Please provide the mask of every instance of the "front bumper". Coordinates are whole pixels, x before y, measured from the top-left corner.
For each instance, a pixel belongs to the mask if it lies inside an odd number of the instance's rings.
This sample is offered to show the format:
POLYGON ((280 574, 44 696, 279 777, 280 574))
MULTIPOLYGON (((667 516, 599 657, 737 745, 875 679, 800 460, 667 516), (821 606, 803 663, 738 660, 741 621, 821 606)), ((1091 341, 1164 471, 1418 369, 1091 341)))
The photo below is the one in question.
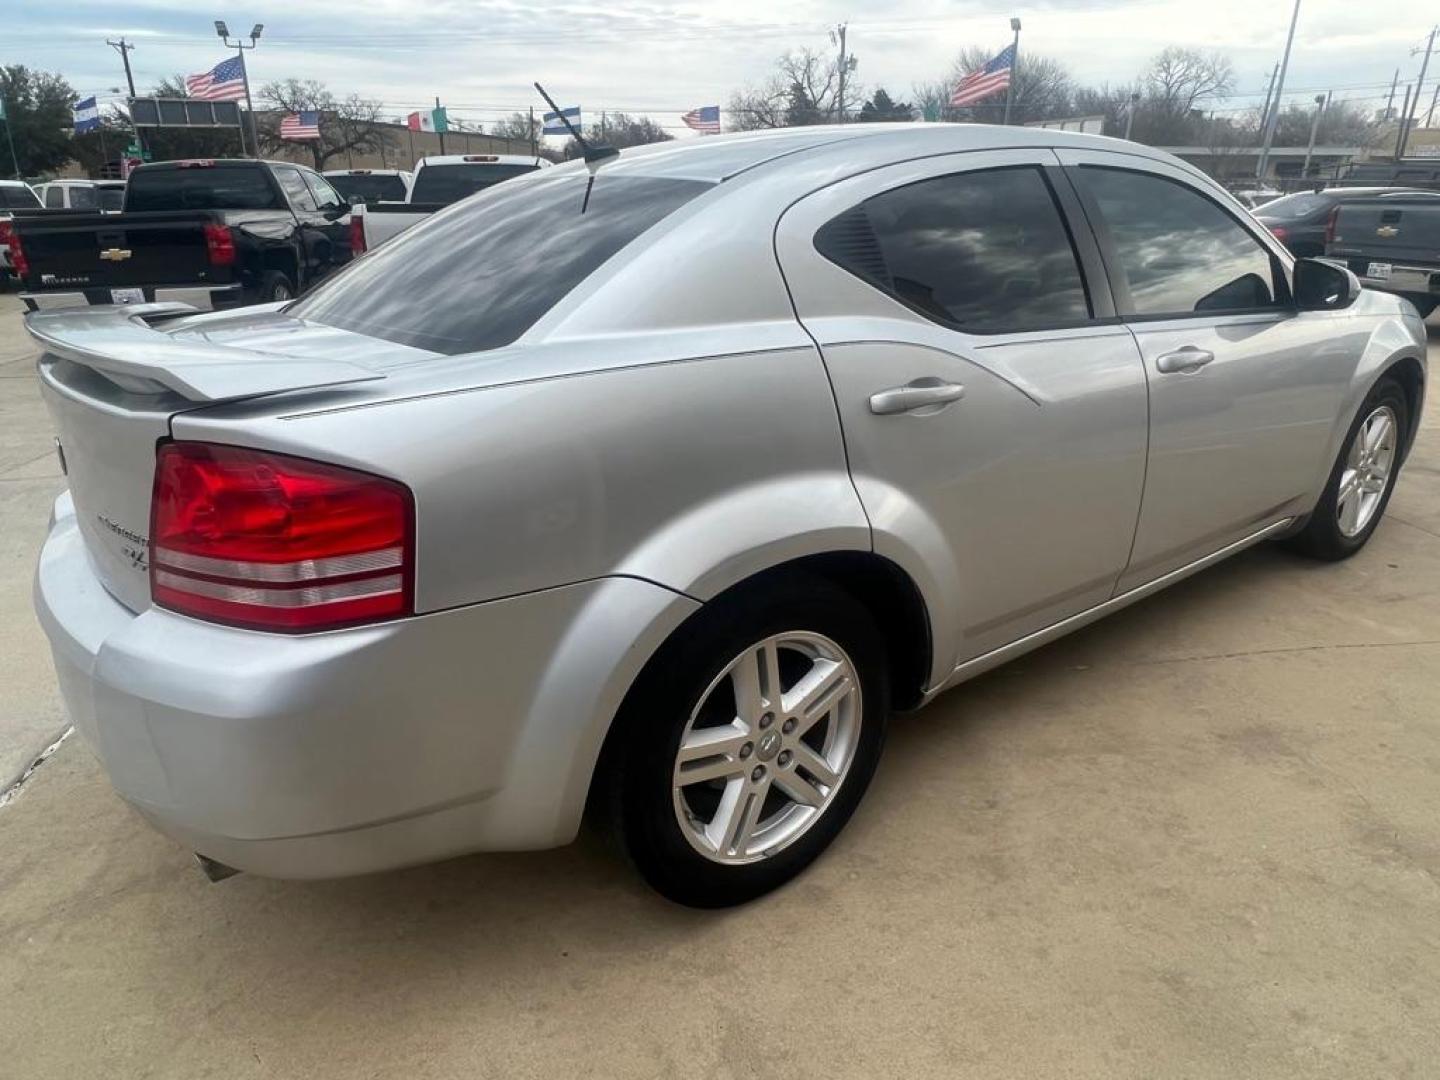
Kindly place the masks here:
POLYGON ((154 608, 136 615, 109 595, 91 570, 68 495, 62 495, 38 565, 35 605, 52 647, 63 700, 77 728, 99 756, 116 790, 158 829, 203 855, 240 869, 277 877, 334 877, 424 862, 470 851, 548 847, 570 841, 576 832, 599 746, 623 694, 652 648, 697 605, 648 581, 607 578, 369 627, 298 636, 266 634, 213 625, 154 608))
MULTIPOLYGON (((183 302, 201 310, 219 310, 243 305, 245 299, 243 287, 239 283, 215 286, 201 285, 147 286, 142 288, 145 302, 183 302)), ((28 311, 112 304, 111 290, 106 288, 36 292, 22 291, 19 295, 28 311)))

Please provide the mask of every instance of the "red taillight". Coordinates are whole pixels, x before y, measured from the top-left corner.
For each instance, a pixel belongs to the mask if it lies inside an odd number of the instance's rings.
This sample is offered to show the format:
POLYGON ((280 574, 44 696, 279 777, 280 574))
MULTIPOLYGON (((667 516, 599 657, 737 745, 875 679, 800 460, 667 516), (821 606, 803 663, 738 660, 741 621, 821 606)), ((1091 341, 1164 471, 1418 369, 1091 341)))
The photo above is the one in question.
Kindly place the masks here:
POLYGON ((0 245, 8 245, 10 261, 14 274, 19 277, 25 277, 28 273, 28 261, 25 255, 19 234, 14 228, 12 220, 0 221, 0 245))
POLYGON ((233 265, 236 259, 236 251, 233 236, 229 227, 216 223, 206 223, 203 228, 209 263, 214 266, 226 266, 233 265))
POLYGON ((152 505, 149 554, 152 597, 157 605, 205 620, 265 630, 297 633, 400 617, 412 611, 413 505, 409 489, 393 480, 287 455, 199 442, 164 443, 158 453, 152 505))
POLYGON ((363 224, 363 216, 352 211, 349 226, 349 237, 352 256, 358 256, 365 253, 367 249, 363 224))
POLYGON ((1327 217, 1324 235, 1325 243, 1328 245, 1334 241, 1337 221, 1340 209, 1340 206, 1336 205, 1329 213, 1327 217))

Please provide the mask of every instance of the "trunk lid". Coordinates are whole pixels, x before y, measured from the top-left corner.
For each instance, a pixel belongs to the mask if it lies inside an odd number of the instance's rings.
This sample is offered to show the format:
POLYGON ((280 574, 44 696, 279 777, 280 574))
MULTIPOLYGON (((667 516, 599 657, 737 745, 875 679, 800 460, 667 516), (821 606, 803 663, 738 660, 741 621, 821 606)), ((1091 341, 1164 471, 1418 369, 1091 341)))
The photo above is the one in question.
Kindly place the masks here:
POLYGON ((149 606, 148 541, 151 499, 157 443, 169 436, 172 416, 213 403, 383 378, 382 372, 347 362, 249 349, 166 332, 149 323, 194 311, 186 305, 152 304, 118 308, 98 307, 35 313, 27 317, 27 328, 42 349, 38 364, 43 396, 51 414, 80 529, 95 572, 108 591, 133 611, 149 606))

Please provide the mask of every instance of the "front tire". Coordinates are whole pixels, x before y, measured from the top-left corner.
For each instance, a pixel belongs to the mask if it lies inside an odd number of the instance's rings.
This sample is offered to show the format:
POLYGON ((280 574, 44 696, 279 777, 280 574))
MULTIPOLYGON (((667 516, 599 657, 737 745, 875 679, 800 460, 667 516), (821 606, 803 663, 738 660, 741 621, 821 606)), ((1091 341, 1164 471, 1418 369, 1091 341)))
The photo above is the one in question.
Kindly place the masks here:
POLYGON ((620 827, 628 851, 647 882, 670 899, 693 907, 716 908, 750 901, 794 878, 835 839, 861 800, 880 756, 889 706, 888 674, 882 641, 867 611, 848 594, 823 581, 805 579, 725 597, 704 609, 667 644, 629 698, 618 735, 624 740, 618 765, 620 827))
POLYGON ((1355 554, 1368 542, 1384 513, 1399 474, 1409 421, 1407 399, 1401 386, 1392 378, 1383 378, 1371 389, 1352 423, 1319 502, 1303 530, 1288 542, 1294 549, 1310 557, 1328 561, 1337 561, 1355 554))

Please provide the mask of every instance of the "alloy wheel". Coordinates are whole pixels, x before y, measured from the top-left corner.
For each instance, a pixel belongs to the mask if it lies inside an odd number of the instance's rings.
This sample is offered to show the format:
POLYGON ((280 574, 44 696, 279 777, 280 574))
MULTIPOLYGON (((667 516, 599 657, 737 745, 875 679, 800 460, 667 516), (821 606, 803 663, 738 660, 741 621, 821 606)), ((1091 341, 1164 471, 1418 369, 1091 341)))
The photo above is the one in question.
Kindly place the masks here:
POLYGON ((1349 448, 1340 477, 1336 508, 1339 531, 1347 538, 1353 538, 1363 532, 1373 521, 1383 500, 1395 462, 1398 439, 1398 424, 1395 412, 1389 405, 1382 405, 1369 414, 1358 428, 1349 448))
POLYGON ((835 641, 810 631, 790 631, 766 637, 735 657, 708 686, 683 730, 673 772, 673 807, 683 835, 701 855, 724 864, 751 863, 774 855, 790 846, 822 816, 834 800, 856 756, 863 716, 860 681, 852 661, 835 641))

